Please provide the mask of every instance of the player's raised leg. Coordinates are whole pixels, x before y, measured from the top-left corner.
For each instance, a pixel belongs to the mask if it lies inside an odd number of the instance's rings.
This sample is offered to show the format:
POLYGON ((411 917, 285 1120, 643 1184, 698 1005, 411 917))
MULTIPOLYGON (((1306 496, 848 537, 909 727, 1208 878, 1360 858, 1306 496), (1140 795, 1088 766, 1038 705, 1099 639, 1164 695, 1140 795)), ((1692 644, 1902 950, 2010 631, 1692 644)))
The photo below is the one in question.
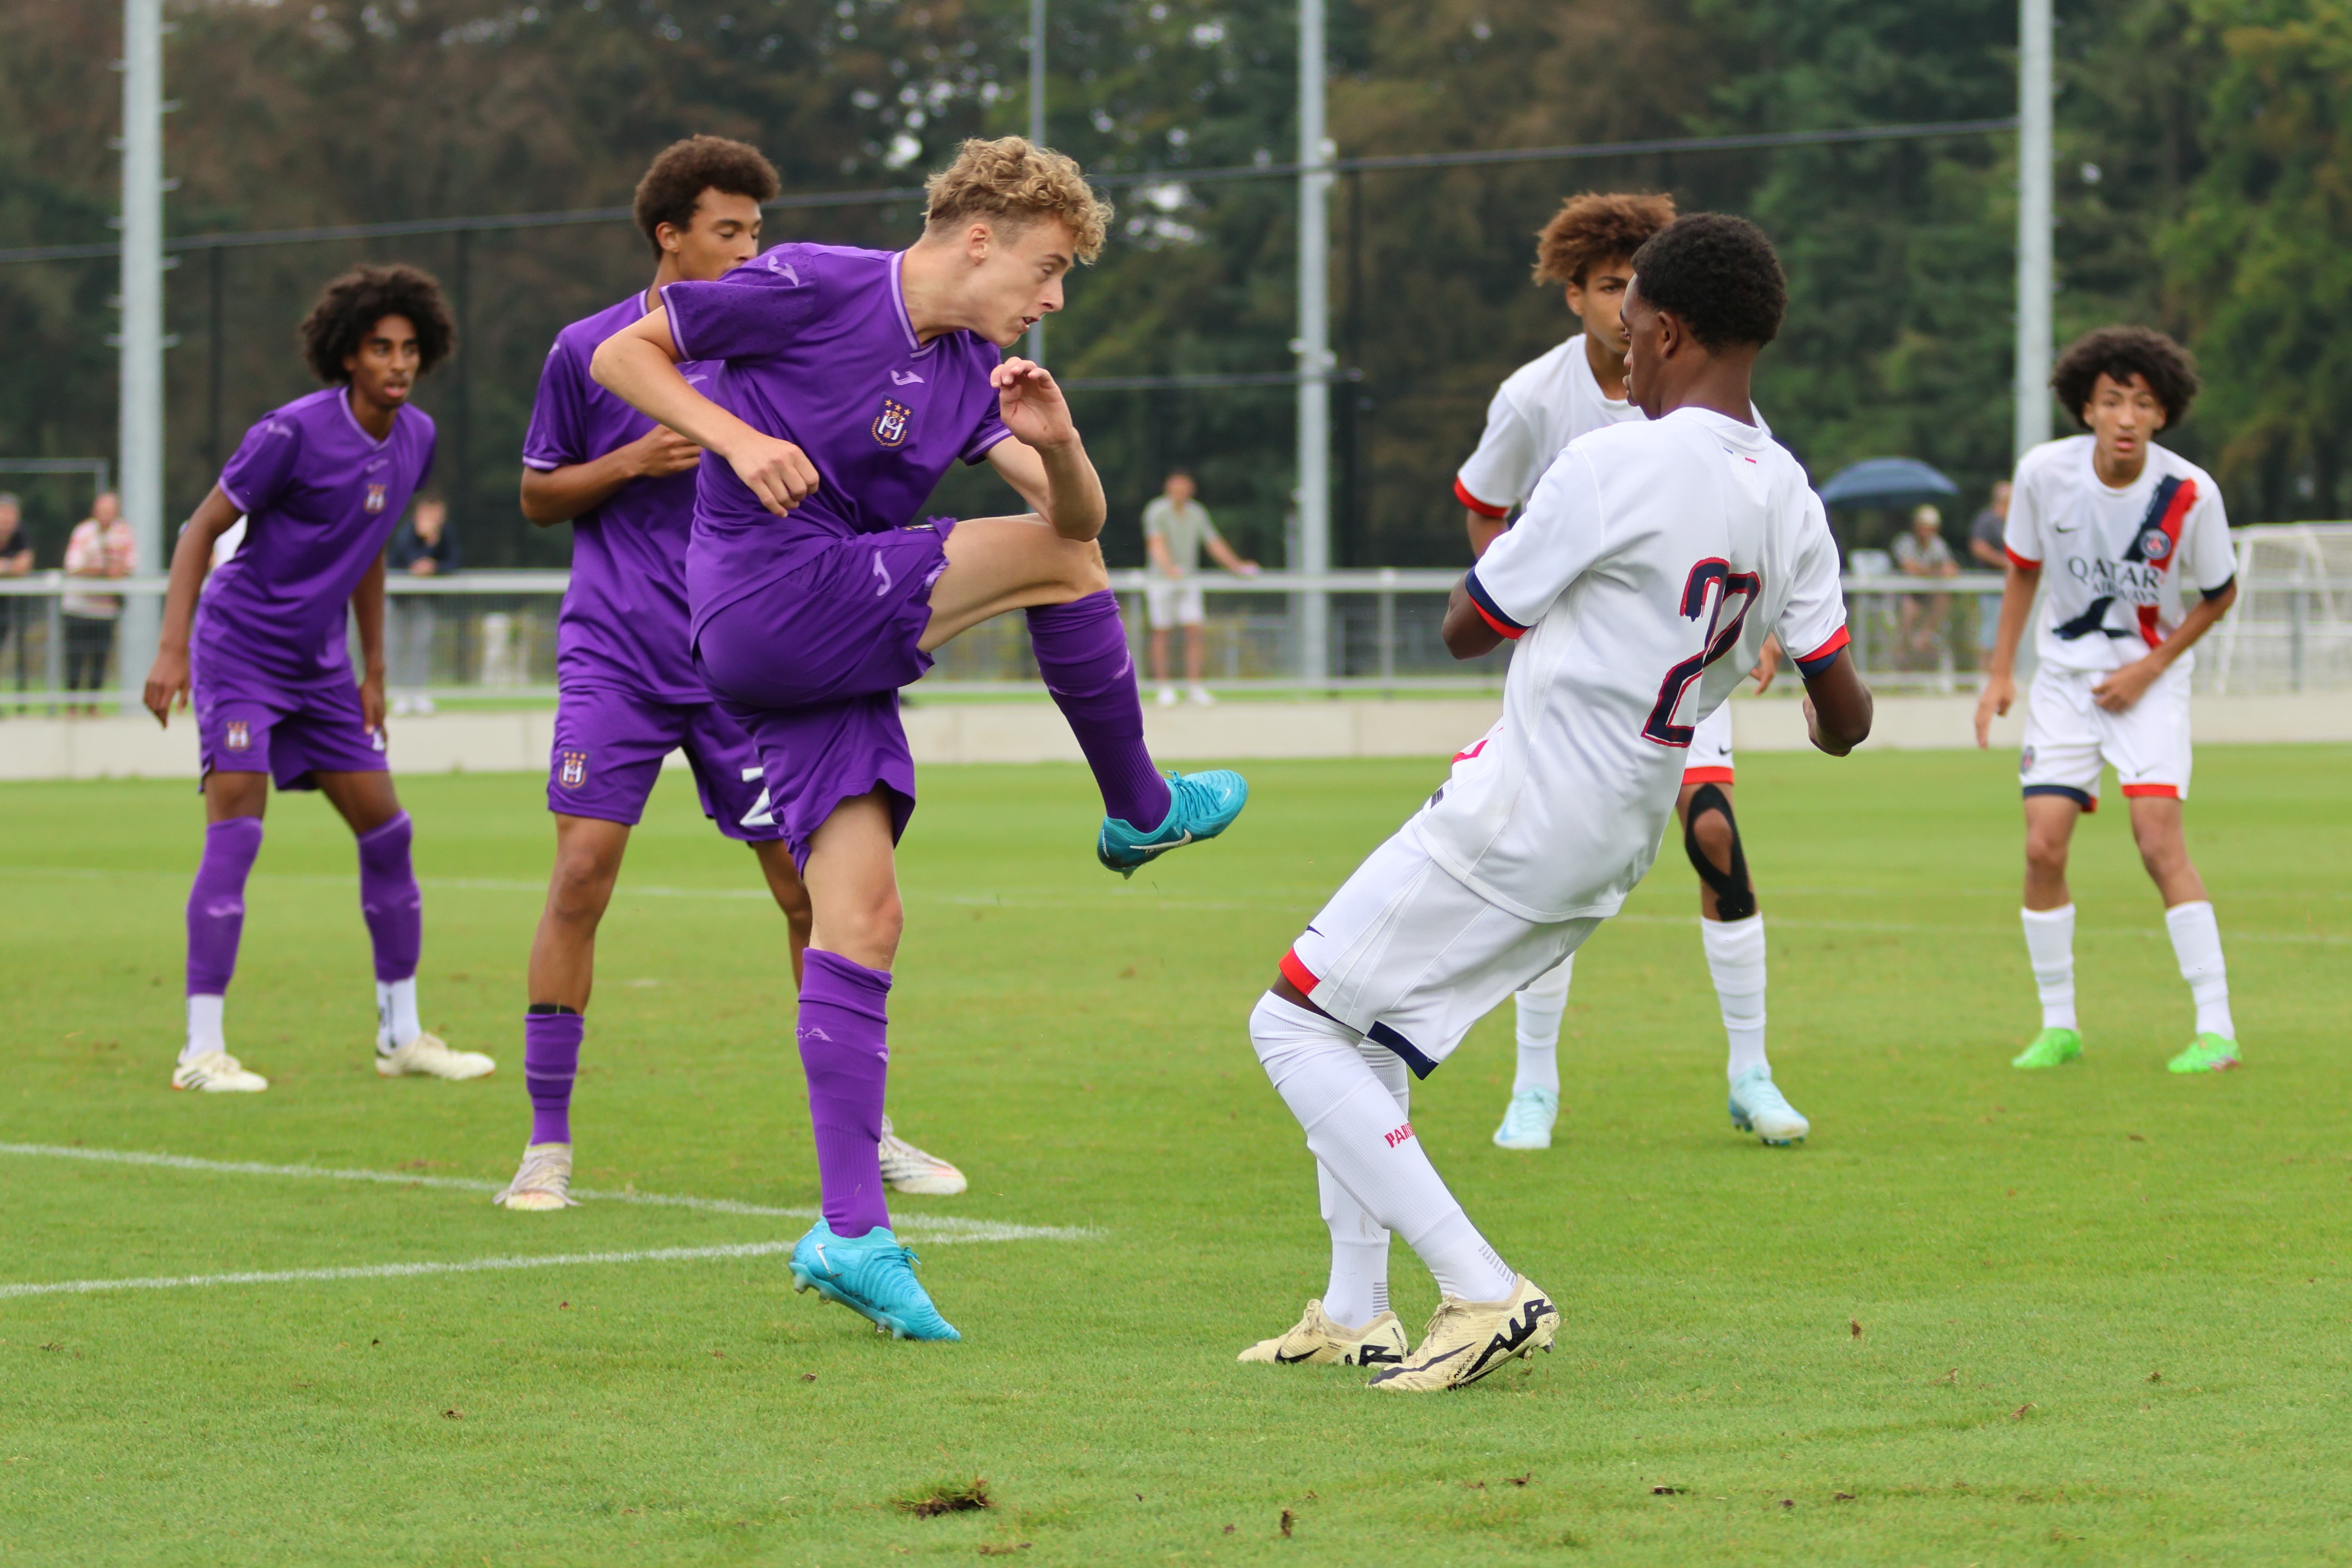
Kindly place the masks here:
POLYGON ((213 773, 205 781, 208 821, 204 851, 186 906, 187 948, 185 986, 188 1033, 172 1079, 173 1089, 253 1093, 268 1089, 267 1079, 247 1069, 227 1051, 224 1019, 226 994, 234 973, 244 921, 246 884, 262 843, 268 775, 260 772, 213 773))
MULTIPOLYGON (((1701 933, 1727 1041, 1728 1111, 1734 1126, 1772 1145, 1789 1145, 1809 1136, 1810 1121, 1791 1106, 1773 1079, 1766 1047, 1766 937, 1733 808, 1728 744, 1722 749, 1722 766, 1686 771, 1676 805, 1687 857, 1700 879, 1701 933)), ((1709 719, 1728 731, 1728 705, 1709 719)))

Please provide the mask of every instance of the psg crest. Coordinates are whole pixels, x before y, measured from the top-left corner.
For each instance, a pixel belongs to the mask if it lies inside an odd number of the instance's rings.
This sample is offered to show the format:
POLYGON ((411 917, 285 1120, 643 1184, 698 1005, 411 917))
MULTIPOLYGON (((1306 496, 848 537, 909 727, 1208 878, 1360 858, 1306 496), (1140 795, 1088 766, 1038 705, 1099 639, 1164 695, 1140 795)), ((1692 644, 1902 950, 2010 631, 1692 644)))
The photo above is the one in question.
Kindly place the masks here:
POLYGON ((908 434, 912 410, 894 398, 885 397, 882 409, 871 426, 873 437, 884 448, 896 448, 903 443, 908 434))
POLYGON ((558 781, 563 788, 577 789, 584 784, 588 760, 586 752, 579 751, 566 751, 562 753, 558 781))
POLYGON ((2162 529, 2151 528, 2144 531, 2140 540, 2141 552, 2146 560, 2152 563, 2163 562, 2168 555, 2172 547, 2171 538, 2162 529))
POLYGON ((240 752, 248 750, 250 745, 249 724, 245 721, 228 721, 226 726, 225 745, 227 750, 240 752))
POLYGON ((384 509, 387 498, 387 487, 385 483, 371 482, 367 484, 363 510, 371 515, 379 513, 384 509))

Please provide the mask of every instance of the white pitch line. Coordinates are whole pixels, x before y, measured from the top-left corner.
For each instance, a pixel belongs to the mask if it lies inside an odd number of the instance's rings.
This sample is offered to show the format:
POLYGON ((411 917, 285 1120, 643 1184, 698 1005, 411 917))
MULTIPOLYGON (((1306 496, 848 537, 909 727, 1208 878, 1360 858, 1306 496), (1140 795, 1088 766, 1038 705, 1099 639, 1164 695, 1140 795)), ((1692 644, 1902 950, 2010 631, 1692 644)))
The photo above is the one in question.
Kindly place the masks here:
MULTIPOLYGON (((227 1162, 153 1152, 0 1142, 0 1154, 68 1159, 215 1173, 351 1182, 488 1194, 500 1190, 500 1184, 486 1180, 251 1162, 227 1162)), ((893 1226, 904 1238, 937 1244, 1037 1240, 1075 1241, 1093 1238, 1097 1233, 1086 1227, 1038 1226, 946 1215, 908 1215, 893 1226)), ((584 1201, 679 1208, 730 1215, 809 1220, 819 1216, 817 1208, 761 1205, 734 1200, 629 1191, 573 1190, 573 1195, 584 1201)))
POLYGON ((0 1299, 50 1295, 199 1287, 404 1278, 568 1266, 703 1260, 769 1256, 791 1251, 793 1242, 770 1242, 635 1251, 492 1258, 452 1262, 419 1262, 191 1276, 0 1284, 0 1299))

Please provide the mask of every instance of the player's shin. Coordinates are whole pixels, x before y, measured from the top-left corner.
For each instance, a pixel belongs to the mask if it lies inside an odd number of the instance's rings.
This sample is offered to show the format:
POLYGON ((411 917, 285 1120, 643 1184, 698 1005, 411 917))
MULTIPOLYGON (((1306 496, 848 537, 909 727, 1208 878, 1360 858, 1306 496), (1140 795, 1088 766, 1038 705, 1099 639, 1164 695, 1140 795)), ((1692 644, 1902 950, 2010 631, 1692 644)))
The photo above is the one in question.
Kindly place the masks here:
POLYGON ((568 1114, 584 1031, 584 1016, 572 1009, 553 1004, 532 1004, 525 1016, 524 1072, 526 1086, 533 1110, 531 1145, 571 1143, 568 1114))
POLYGON ((1558 1043, 1572 976, 1573 954, 1555 968, 1515 994, 1517 1060, 1514 1094, 1534 1088, 1559 1093, 1558 1043))
POLYGON ((1354 1033, 1334 1020, 1269 994, 1261 998, 1249 1021, 1253 1044, 1273 1083, 1305 1130, 1309 1148, 1319 1162, 1372 1217, 1403 1237, 1430 1268, 1444 1294, 1473 1301, 1499 1301, 1514 1289, 1517 1278, 1479 1235, 1426 1158, 1408 1121, 1401 1121, 1396 1101, 1365 1059, 1354 1033))
MULTIPOLYGON (((1361 1329, 1391 1308, 1389 1279, 1391 1232, 1358 1201, 1327 1167, 1318 1163, 1318 1173, 1321 1212, 1331 1236, 1332 1254, 1328 1287, 1322 1301, 1327 1314, 1339 1324, 1361 1329)), ((1402 1061, 1387 1049, 1366 1043, 1358 1049, 1391 1094, 1401 1118, 1410 1117, 1410 1075, 1402 1061)))
POLYGON ((1069 724, 1102 792, 1106 814, 1147 833, 1165 822, 1171 807, 1170 787, 1155 768, 1145 744, 1140 703, 1117 595, 1105 589, 1063 605, 1034 606, 1026 614, 1032 646, 1045 684, 1069 724))
POLYGON ((892 976, 831 952, 811 948, 805 954, 805 978, 800 994, 798 1043, 806 1079, 820 1176, 824 1218, 835 1235, 852 1239, 889 1224, 879 1163, 879 1142, 887 1070, 887 1000, 892 976))
POLYGON ((2043 1029, 2076 1030, 2075 987, 2072 946, 2075 919, 2074 906, 2071 904, 2047 910, 2021 910, 2021 923, 2041 1003, 2043 1029))
POLYGON ((2236 1037, 2230 1006, 2227 973, 2213 906, 2207 900, 2176 905, 2166 911, 2166 921, 2181 974, 2189 986, 2196 1007, 2196 1029, 2200 1036, 2214 1035, 2233 1042, 2236 1037))
POLYGON ((263 823, 258 817, 234 817, 208 826, 204 851, 186 906, 188 1035, 182 1059, 226 1049, 222 1025, 223 999, 235 971, 245 913, 244 895, 247 881, 263 839, 263 823))
POLYGON ((379 1014, 379 1049, 408 1047, 422 1032, 416 1000, 415 977, 421 954, 421 896, 411 864, 412 824, 404 810, 357 838, 362 909, 373 944, 379 1014))
POLYGON ((1727 1039, 1727 1078, 1736 1081, 1748 1072, 1766 1066, 1766 940, 1761 914, 1737 921, 1701 921, 1703 942, 1727 1039))

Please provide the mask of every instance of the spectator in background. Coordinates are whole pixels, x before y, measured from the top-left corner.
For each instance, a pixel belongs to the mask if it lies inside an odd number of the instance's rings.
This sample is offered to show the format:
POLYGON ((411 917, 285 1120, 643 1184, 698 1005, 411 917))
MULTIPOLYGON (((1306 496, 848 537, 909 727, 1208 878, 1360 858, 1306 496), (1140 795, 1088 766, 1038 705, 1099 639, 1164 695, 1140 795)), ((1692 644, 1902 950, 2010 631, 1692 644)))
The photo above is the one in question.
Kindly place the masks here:
MULTIPOLYGON (((394 716, 434 713, 436 707, 426 689, 431 679, 431 659, 436 620, 436 604, 433 595, 388 594, 389 674, 394 716)), ((419 577, 447 575, 458 565, 455 540, 447 529, 447 504, 436 496, 419 497, 388 547, 387 571, 419 577)))
MULTIPOLYGON (((33 569, 34 557, 28 532, 23 528, 19 499, 12 493, 0 492, 0 578, 26 576, 33 569)), ((13 652, 19 690, 25 685, 26 654, 22 635, 26 601, 14 597, 0 598, 0 658, 13 652)))
MULTIPOLYGON (((69 691, 102 689, 123 602, 120 595, 68 592, 60 600, 65 636, 66 686, 69 691)), ((79 523, 70 535, 65 557, 65 574, 74 579, 120 579, 135 571, 135 541, 129 524, 120 517, 118 496, 109 490, 94 500, 91 515, 79 523)), ((68 711, 98 712, 94 704, 68 711)))
POLYGON ((1194 479, 1187 469, 1171 469, 1164 482, 1163 494, 1146 506, 1142 520, 1149 566, 1146 593, 1150 634, 1150 657, 1160 706, 1173 705, 1177 696, 1169 676, 1168 639, 1171 627, 1182 626, 1186 638, 1186 673, 1191 701, 1205 705, 1214 700, 1202 681, 1205 657, 1203 592, 1195 578, 1200 550, 1204 547, 1220 565, 1240 575, 1255 575, 1257 563, 1242 558, 1222 539, 1206 510, 1196 502, 1194 479))
MULTIPOLYGON (((1896 569, 1907 576, 1942 579, 1956 576, 1960 569, 1940 532, 1941 514, 1934 505, 1921 504, 1912 512, 1910 530, 1895 540, 1892 552, 1896 569)), ((1938 634, 1949 616, 1950 595, 1904 595, 1902 608, 1902 637, 1905 647, 1913 658, 1937 664, 1938 634)))
MULTIPOLYGON (((1969 555, 1978 565, 2005 576, 2007 566, 2004 539, 2012 486, 2006 479, 1993 484, 1988 506, 1972 520, 1969 542, 1969 555)), ((1986 594, 1978 595, 1978 626, 1979 668, 1987 668, 1995 639, 2000 610, 2000 595, 1986 594)))

